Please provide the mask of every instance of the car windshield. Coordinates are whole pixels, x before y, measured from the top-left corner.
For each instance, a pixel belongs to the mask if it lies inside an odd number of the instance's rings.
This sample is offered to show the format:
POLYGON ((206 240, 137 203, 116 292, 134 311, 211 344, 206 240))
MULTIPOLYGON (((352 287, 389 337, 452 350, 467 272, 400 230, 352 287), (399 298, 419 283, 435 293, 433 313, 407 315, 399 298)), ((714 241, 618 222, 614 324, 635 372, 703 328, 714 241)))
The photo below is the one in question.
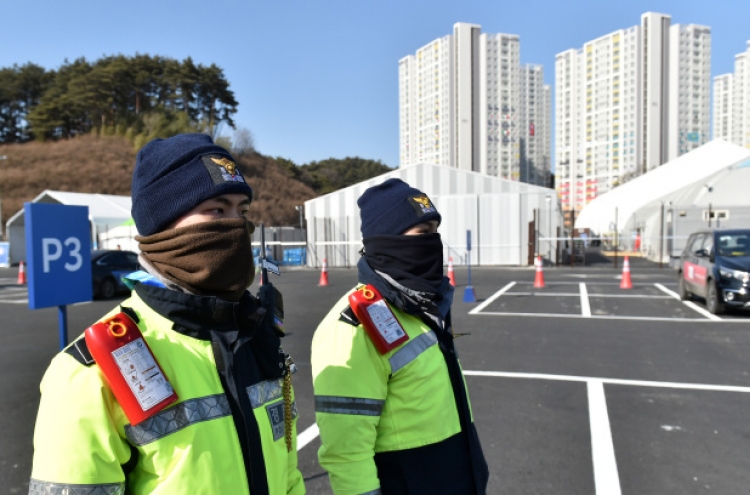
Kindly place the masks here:
POLYGON ((731 257, 750 256, 750 233, 737 233, 735 234, 720 234, 718 237, 718 243, 717 252, 720 256, 731 257))

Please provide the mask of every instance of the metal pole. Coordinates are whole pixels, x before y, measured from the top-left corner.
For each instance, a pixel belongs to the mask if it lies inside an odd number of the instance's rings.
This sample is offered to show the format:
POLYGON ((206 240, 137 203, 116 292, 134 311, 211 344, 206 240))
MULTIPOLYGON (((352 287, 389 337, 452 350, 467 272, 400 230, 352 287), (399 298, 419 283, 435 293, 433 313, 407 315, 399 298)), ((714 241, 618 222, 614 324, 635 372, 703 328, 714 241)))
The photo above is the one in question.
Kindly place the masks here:
POLYGON ((523 223, 522 218, 523 220, 522 209, 522 196, 519 190, 518 196, 519 194, 519 216, 518 214, 519 222, 519 266, 523 266, 523 223))
POLYGON ((665 221, 664 215, 665 211, 664 208, 664 204, 662 201, 661 206, 661 221, 660 225, 661 229, 660 236, 659 262, 659 268, 663 268, 663 257, 664 235, 664 219, 665 221))
POLYGON ((572 207, 570 213, 570 239, 569 260, 571 268, 573 267, 574 263, 573 264, 574 252, 574 233, 573 231, 575 211, 572 207))
MULTIPOLYGON (((0 240, 7 240, 7 238, 5 230, 5 226, 2 222, 2 201, 0 196, 0 235, 0 240)), ((0 155, 0 161, 5 160, 7 159, 7 155, 0 155)))
POLYGON ((616 270, 618 265, 617 256, 618 246, 619 242, 618 221, 618 209, 616 206, 615 211, 615 221, 614 244, 614 267, 616 270))
POLYGON ((539 208, 534 208, 534 225, 535 229, 534 236, 534 258, 536 259, 540 252, 539 243, 540 219, 539 208))
POLYGON ((67 345, 68 338, 67 337, 67 307, 64 305, 60 305, 58 308, 59 332, 59 340, 60 350, 64 349, 67 345))
POLYGON ((551 196, 547 196, 546 199, 548 203, 548 237, 547 241, 548 245, 548 257, 551 265, 552 264, 551 251, 551 246, 552 220, 551 222, 552 217, 551 196))

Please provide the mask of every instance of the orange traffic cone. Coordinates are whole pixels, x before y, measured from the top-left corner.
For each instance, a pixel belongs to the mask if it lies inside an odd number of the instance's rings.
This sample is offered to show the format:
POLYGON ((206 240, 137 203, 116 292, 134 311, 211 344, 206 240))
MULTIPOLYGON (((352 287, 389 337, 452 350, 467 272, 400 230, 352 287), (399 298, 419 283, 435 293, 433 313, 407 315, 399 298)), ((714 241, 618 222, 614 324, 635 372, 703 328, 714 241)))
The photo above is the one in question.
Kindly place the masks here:
POLYGON ((623 265, 623 269, 621 282, 620 287, 622 289, 631 289, 633 288, 632 284, 630 271, 629 260, 628 256, 625 256, 623 265))
POLYGON ((447 272, 450 284, 455 287, 456 285, 454 271, 452 259, 452 257, 449 257, 448 270, 448 272, 447 272))
POLYGON ((17 280, 17 284, 22 285, 27 283, 26 275, 25 270, 25 265, 23 261, 20 261, 19 266, 18 276, 17 280))
POLYGON ((536 267, 536 271, 534 283, 533 288, 544 288, 545 286, 542 265, 543 267, 541 256, 537 256, 537 259, 535 263, 536 267))
POLYGON ((322 269, 320 278, 318 286, 327 286, 328 284, 327 262, 327 259, 324 259, 322 265, 322 269))

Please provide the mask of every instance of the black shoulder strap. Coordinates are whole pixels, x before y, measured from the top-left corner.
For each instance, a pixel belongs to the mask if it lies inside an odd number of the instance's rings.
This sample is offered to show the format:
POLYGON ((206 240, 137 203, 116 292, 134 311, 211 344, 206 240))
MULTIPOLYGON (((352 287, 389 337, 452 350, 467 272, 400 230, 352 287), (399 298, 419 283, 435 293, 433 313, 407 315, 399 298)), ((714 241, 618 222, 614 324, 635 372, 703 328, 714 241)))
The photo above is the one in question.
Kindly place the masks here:
POLYGON ((65 349, 64 353, 65 352, 72 356, 72 357, 85 366, 90 366, 95 363, 94 359, 91 355, 86 343, 85 338, 82 337, 74 341, 72 345, 65 349))
POLYGON ((128 316, 137 324, 139 323, 139 318, 136 312, 130 307, 122 306, 121 304, 120 308, 124 314, 125 313, 128 316))
POLYGON ((359 326, 360 322, 353 312, 351 306, 347 306, 340 314, 339 320, 349 324, 353 326, 359 326))
MULTIPOLYGON (((81 337, 75 341, 64 351, 70 355, 80 363, 86 366, 90 366, 95 363, 95 362, 88 348, 85 338, 81 337)), ((126 314, 137 324, 139 319, 135 311, 129 307, 121 306, 122 312, 126 314)))

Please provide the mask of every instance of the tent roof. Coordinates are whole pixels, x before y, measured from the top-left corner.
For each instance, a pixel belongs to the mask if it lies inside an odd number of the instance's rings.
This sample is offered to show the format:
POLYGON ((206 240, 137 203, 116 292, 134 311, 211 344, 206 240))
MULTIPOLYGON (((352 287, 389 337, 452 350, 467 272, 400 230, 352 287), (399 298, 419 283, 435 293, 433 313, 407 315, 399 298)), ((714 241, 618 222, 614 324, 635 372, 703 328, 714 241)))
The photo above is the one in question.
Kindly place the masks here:
POLYGON ((642 207, 652 202, 669 198, 684 204, 699 202, 706 195, 705 203, 720 197, 725 204, 747 204, 746 192, 740 190, 741 182, 721 180, 732 170, 744 169, 750 158, 750 150, 719 139, 715 139, 704 145, 634 179, 596 198, 585 206, 576 220, 575 227, 580 229, 587 228, 599 233, 611 231, 617 215, 617 225, 623 225, 632 214, 642 207), (720 182, 724 184, 722 188, 723 192, 719 195, 714 187, 720 182), (707 186, 714 188, 709 199, 707 186))
POLYGON ((419 163, 401 167, 361 182, 306 201, 306 204, 324 203, 332 197, 353 194, 355 198, 359 197, 365 190, 392 178, 398 178, 423 191, 433 199, 443 196, 471 194, 495 194, 500 193, 550 195, 554 197, 556 192, 552 189, 523 182, 509 180, 472 171, 468 171, 452 167, 428 163, 419 163))
MULTIPOLYGON (((112 227, 119 225, 131 218, 131 196, 122 196, 45 190, 31 201, 34 203, 47 203, 82 206, 88 206, 90 219, 99 226, 112 227)), ((22 208, 8 220, 7 225, 24 224, 24 211, 22 208)))

